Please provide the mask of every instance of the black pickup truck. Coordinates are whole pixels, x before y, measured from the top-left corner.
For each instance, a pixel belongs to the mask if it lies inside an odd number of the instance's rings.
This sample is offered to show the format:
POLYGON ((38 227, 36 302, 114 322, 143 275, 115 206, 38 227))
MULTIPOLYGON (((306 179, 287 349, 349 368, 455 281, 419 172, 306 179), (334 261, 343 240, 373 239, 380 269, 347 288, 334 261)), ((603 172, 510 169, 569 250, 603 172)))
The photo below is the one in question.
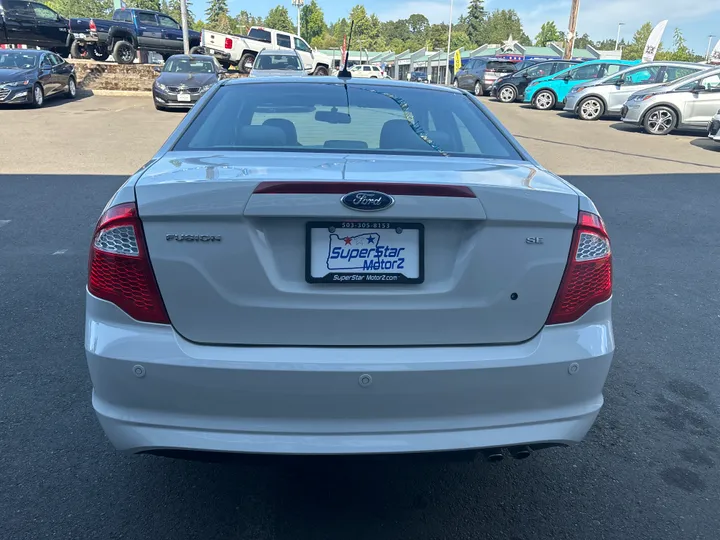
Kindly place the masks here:
MULTIPOLYGON (((71 18, 69 24, 71 36, 73 40, 71 51, 72 57, 83 58, 88 57, 101 61, 106 60, 111 53, 116 63, 127 64, 134 62, 137 50, 155 51, 166 59, 173 54, 181 54, 183 50, 183 38, 181 26, 173 19, 166 14, 142 9, 124 8, 113 11, 112 20, 81 18, 71 18)), ((193 31, 189 32, 190 47, 197 47, 200 42, 200 33, 193 31)))
POLYGON ((23 0, 0 0, 0 44, 25 45, 30 48, 37 47, 55 52, 64 57, 66 57, 73 38, 69 34, 69 21, 45 5, 35 2, 23 0))

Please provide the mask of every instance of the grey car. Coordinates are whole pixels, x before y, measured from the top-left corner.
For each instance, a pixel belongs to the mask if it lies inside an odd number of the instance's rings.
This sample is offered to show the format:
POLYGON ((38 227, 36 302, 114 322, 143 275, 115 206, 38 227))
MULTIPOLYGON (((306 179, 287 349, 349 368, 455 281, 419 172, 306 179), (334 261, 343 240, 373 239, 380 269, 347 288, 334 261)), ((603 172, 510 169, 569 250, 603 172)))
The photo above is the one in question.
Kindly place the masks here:
POLYGON ((596 120, 605 115, 620 115, 624 103, 632 94, 660 84, 671 83, 686 76, 694 74, 710 67, 705 64, 696 64, 684 62, 663 62, 659 61, 632 67, 600 80, 577 86, 571 89, 566 99, 564 110, 576 114, 581 120, 596 120))
POLYGON ((642 126, 647 133, 655 135, 667 135, 676 128, 707 129, 709 123, 720 106, 720 68, 712 68, 688 76, 675 82, 652 87, 631 95, 623 106, 621 112, 622 122, 642 126))
POLYGON ((453 79, 453 87, 471 91, 476 95, 479 96, 485 95, 496 81, 500 78, 517 70, 515 63, 506 59, 490 57, 475 57, 468 60, 455 75, 453 79))
POLYGON ((582 441, 603 406, 603 388, 613 357, 611 244, 597 208, 584 193, 540 166, 479 101, 466 92, 440 86, 375 79, 324 77, 286 78, 223 80, 187 115, 147 165, 127 180, 110 200, 96 226, 91 243, 86 302, 85 351, 93 388, 92 404, 108 438, 120 451, 165 453, 174 450, 292 454, 374 454, 473 450, 491 460, 527 457, 532 450, 582 441))
POLYGON ((309 74, 304 70, 302 59, 297 51, 290 49, 263 49, 257 56, 249 75, 250 78, 265 77, 307 76, 309 74))

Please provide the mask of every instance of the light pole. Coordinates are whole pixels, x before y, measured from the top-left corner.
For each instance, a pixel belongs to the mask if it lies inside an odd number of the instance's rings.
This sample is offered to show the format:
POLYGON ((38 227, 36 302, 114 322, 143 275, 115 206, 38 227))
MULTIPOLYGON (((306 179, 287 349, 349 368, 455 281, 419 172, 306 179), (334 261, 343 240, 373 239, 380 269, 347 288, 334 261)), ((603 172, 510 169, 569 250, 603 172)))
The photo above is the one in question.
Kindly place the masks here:
POLYGON ((713 38, 717 36, 713 35, 709 35, 708 47, 707 50, 706 57, 706 61, 708 61, 709 63, 710 58, 712 43, 713 38))
POLYGON ((301 8, 302 8, 304 4, 304 0, 292 0, 292 5, 297 7, 297 35, 300 36, 301 34, 301 8))
POLYGON ((453 4, 453 0, 450 0, 450 14, 448 34, 446 66, 445 83, 446 87, 449 83, 450 50, 451 42, 451 37, 453 18, 452 20, 453 4))
POLYGON ((616 36, 615 50, 618 50, 619 46, 620 37, 621 27, 625 25, 625 23, 621 22, 618 23, 617 38, 616 36))
POLYGON ((180 0, 181 16, 181 23, 183 39, 184 50, 184 54, 189 55, 189 36, 187 14, 187 5, 186 0, 180 0))

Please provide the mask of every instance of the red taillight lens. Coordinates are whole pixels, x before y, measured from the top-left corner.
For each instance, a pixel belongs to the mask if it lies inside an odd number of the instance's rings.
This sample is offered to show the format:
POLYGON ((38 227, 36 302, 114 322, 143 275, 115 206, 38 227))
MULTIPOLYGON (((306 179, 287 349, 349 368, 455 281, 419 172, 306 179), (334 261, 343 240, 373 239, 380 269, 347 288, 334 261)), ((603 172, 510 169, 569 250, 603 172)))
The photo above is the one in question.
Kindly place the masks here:
POLYGON ((94 20, 91 19, 89 25, 89 30, 93 32, 97 31, 97 28, 95 23, 94 20))
POLYGON ((170 323, 152 270, 136 205, 131 203, 110 207, 101 217, 97 224, 90 251, 88 289, 90 293, 97 297, 113 303, 138 321, 165 324, 170 323))
POLYGON ((546 324, 561 324, 577 320, 593 306, 609 299, 612 295, 612 258, 610 242, 602 219, 597 215, 586 212, 580 212, 574 233, 569 258, 561 284, 546 324))
POLYGON ((225 41, 225 49, 232 49, 233 45, 233 42, 231 38, 226 38, 225 41))

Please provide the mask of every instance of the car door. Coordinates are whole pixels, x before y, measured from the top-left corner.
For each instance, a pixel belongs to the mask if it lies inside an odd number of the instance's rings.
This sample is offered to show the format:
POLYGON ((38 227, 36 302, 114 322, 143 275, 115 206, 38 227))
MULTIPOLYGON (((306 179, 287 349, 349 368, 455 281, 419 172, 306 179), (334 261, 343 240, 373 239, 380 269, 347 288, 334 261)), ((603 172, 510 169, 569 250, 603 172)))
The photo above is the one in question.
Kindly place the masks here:
POLYGON ((720 108, 720 74, 714 74, 683 86, 682 89, 686 89, 686 98, 683 110, 683 115, 682 124, 698 127, 706 127, 707 125, 720 108))
POLYGON ((541 77, 551 75, 552 67, 552 63, 543 63, 526 69, 523 73, 517 77, 518 83, 517 85, 519 94, 524 94, 525 91, 530 82, 541 77))
POLYGON ((20 0, 6 0, 5 5, 5 21, 9 41, 13 44, 24 44, 30 46, 37 45, 39 36, 35 14, 29 2, 20 0))
POLYGON ((468 62, 458 74, 458 83, 460 87, 467 90, 472 88, 474 84, 474 77, 473 72, 478 66, 480 62, 479 60, 472 59, 468 61, 468 62))
POLYGON ((294 47, 301 59, 305 70, 309 72, 313 71, 314 65, 314 55, 312 50, 304 40, 296 36, 293 37, 294 47))
POLYGON ((53 71, 53 64, 50 58, 51 53, 45 53, 40 58, 38 80, 42 86, 46 97, 55 93, 57 84, 53 71))
POLYGON ((56 54, 49 54, 50 60, 53 65, 53 82, 56 86, 56 91, 63 91, 68 88, 69 80, 73 72, 73 66, 56 54))
POLYGON ((607 112, 620 112, 623 105, 633 93, 646 89, 657 84, 663 70, 662 65, 654 65, 650 64, 637 67, 622 71, 607 81, 605 84, 610 87, 606 93, 607 108, 607 112))
POLYGON ((553 65, 552 73, 550 74, 555 74, 559 72, 569 68, 577 64, 573 62, 565 62, 559 61, 561 62, 555 62, 553 65))
POLYGON ((158 22, 155 14, 150 12, 136 11, 135 13, 137 37, 139 47, 146 50, 154 50, 152 51, 164 50, 163 39, 163 31, 158 22))
POLYGON ((163 46, 167 49, 173 52, 180 53, 184 51, 183 35, 181 26, 173 19, 167 15, 159 14, 157 16, 160 27, 162 31, 163 46))
POLYGON ((558 97, 558 101, 564 101, 570 89, 586 82, 596 80, 602 76, 604 64, 600 63, 595 63, 591 64, 582 64, 563 75, 558 78, 554 79, 553 89, 555 90, 558 97))
POLYGON ((33 11, 36 19, 37 29, 38 34, 41 40, 42 46, 46 48, 63 47, 67 45, 68 27, 68 21, 47 6, 38 3, 30 2, 29 4, 33 11))

